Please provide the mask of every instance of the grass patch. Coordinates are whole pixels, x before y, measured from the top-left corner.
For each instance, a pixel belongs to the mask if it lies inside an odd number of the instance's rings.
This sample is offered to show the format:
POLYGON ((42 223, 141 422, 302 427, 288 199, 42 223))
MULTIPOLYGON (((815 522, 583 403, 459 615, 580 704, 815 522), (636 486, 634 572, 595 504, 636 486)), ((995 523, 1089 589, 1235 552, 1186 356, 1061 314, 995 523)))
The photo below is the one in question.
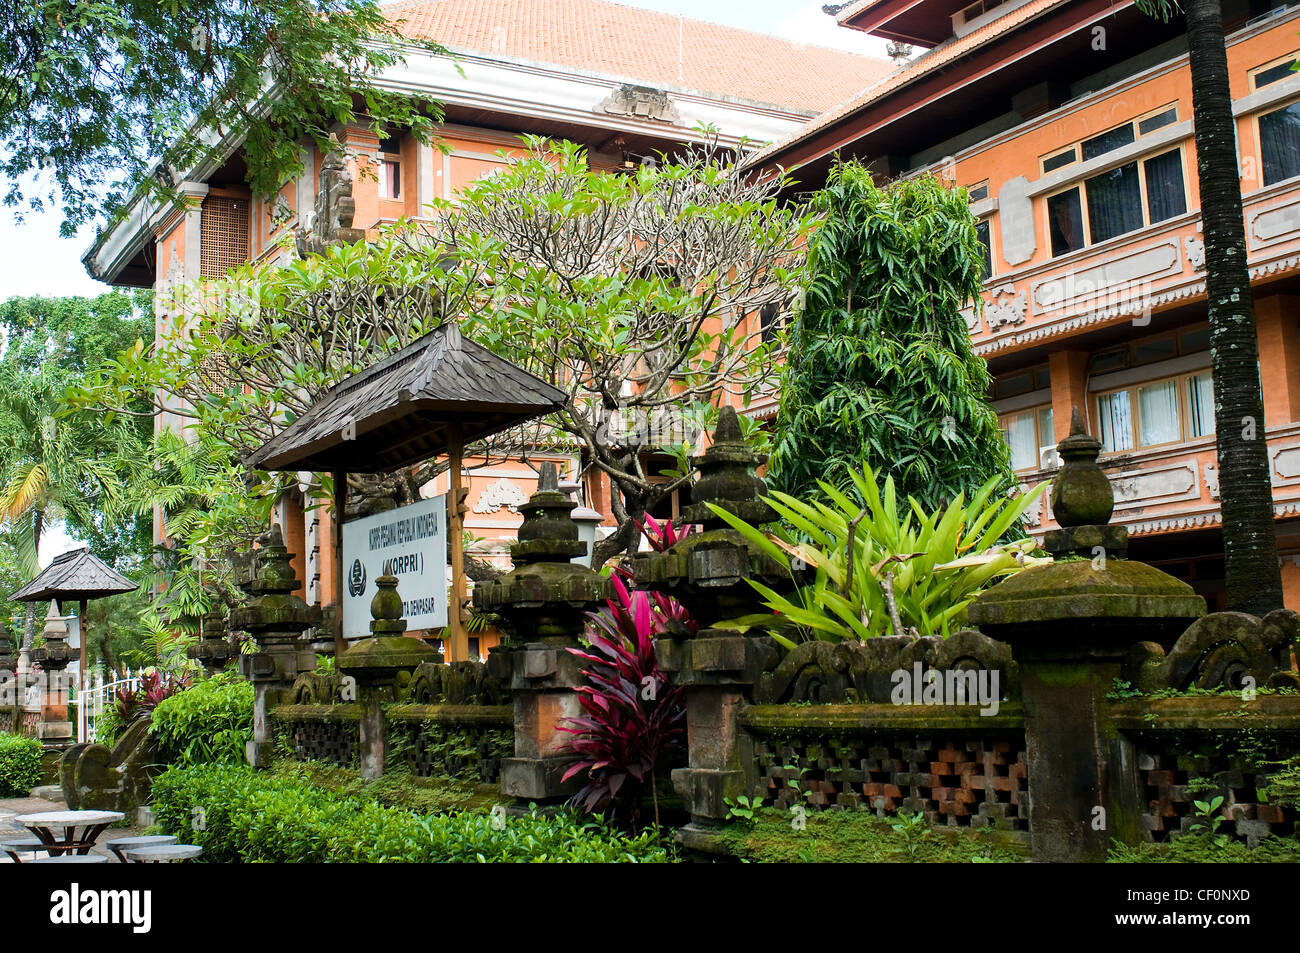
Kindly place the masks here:
POLYGON ((1015 863, 1027 859, 1027 849, 991 829, 934 829, 906 818, 890 817, 881 818, 867 811, 839 811, 809 812, 804 830, 795 830, 791 813, 762 808, 751 820, 727 824, 723 836, 732 853, 743 860, 758 862, 890 863, 895 862, 935 863, 1015 863))
POLYGON ((1254 849, 1239 841, 1232 840, 1216 843, 1215 838, 1203 835, 1186 834, 1167 842, 1142 844, 1135 846, 1112 843, 1106 862, 1114 863, 1300 863, 1300 839, 1293 837, 1269 837, 1262 839, 1254 849))

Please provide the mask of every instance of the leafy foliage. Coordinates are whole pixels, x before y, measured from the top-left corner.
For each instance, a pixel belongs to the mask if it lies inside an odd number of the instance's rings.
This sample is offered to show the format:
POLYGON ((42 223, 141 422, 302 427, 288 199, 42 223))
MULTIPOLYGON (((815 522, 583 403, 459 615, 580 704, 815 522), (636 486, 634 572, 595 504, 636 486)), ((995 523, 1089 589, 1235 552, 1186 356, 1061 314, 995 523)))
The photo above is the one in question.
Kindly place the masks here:
POLYGON ((999 491, 1014 486, 1008 450, 1000 434, 996 413, 985 398, 992 382, 984 362, 973 354, 962 308, 979 305, 983 278, 983 255, 964 191, 947 188, 936 178, 924 177, 877 186, 868 170, 854 161, 836 165, 811 203, 823 220, 808 243, 808 291, 792 330, 770 465, 770 486, 795 497, 815 495, 822 481, 841 488, 851 485, 850 473, 864 466, 893 477, 902 495, 913 497, 928 509, 941 508, 963 491, 970 494, 994 477, 999 491))
POLYGON ((139 686, 135 688, 123 688, 116 691, 113 706, 121 723, 124 727, 139 719, 151 718, 157 705, 188 687, 189 677, 161 672, 156 669, 146 669, 139 677, 139 686))
POLYGON ((249 183, 257 195, 272 195, 301 168, 300 140, 309 139, 324 150, 334 124, 364 121, 377 131, 390 123, 411 129, 425 142, 442 115, 434 103, 413 101, 378 84, 379 73, 404 61, 403 51, 391 41, 439 52, 437 44, 403 37, 374 0, 187 0, 183 3, 148 0, 13 0, 0 10, 0 171, 10 180, 4 204, 41 210, 45 201, 39 193, 24 194, 21 176, 47 170, 61 193, 65 236, 96 216, 120 211, 131 190, 164 202, 185 172, 205 160, 220 159, 225 137, 241 134, 249 183))
POLYGON ((534 813, 520 818, 500 818, 488 813, 420 814, 381 805, 366 798, 339 795, 308 785, 306 776, 268 776, 245 766, 203 765, 170 769, 154 780, 152 805, 160 828, 204 849, 203 860, 220 863, 241 862, 309 863, 328 862, 570 862, 662 862, 670 859, 669 851, 651 831, 630 837, 612 830, 599 820, 566 815, 547 817, 534 813))
POLYGON ((0 733, 0 797, 27 797, 32 788, 36 787, 41 782, 41 768, 42 746, 39 740, 0 733))
MULTIPOLYGON (((784 633, 773 636, 790 648, 796 640, 819 639, 834 641, 892 634, 947 635, 961 627, 968 607, 980 590, 992 581, 1044 560, 1029 555, 1037 545, 1028 539, 1005 543, 1030 505, 1046 490, 1046 482, 1014 499, 996 493, 1000 478, 991 478, 967 500, 962 492, 944 508, 928 512, 914 497, 900 510, 892 476, 886 478, 882 492, 875 474, 869 469, 848 474, 857 500, 823 480, 817 484, 830 503, 807 503, 777 491, 766 499, 787 525, 781 533, 766 533, 714 505, 712 510, 779 564, 789 566, 798 584, 793 596, 783 596, 763 584, 751 581, 776 615, 775 625, 784 633), (886 594, 891 589, 902 629, 896 633, 886 594), (794 571, 795 560, 812 571, 794 571)), ((730 624, 743 628, 754 623, 773 624, 771 616, 749 616, 730 624)))
POLYGON ((152 713, 150 733, 156 739, 162 763, 184 766, 199 764, 242 764, 245 760, 245 744, 252 739, 254 686, 232 672, 218 673, 210 679, 199 680, 186 689, 171 695, 157 704, 152 713))
POLYGON ((564 780, 585 773, 587 781, 573 800, 587 812, 611 810, 633 820, 648 785, 654 798, 655 821, 658 826, 658 805, 655 772, 675 749, 679 749, 685 734, 685 708, 683 688, 672 684, 658 666, 654 639, 666 631, 666 621, 646 592, 630 592, 616 573, 611 579, 617 597, 607 600, 607 611, 589 614, 590 623, 586 635, 589 651, 572 648, 568 651, 593 664, 583 672, 589 683, 576 689, 585 715, 562 721, 557 727, 573 736, 563 749, 577 758, 562 776, 564 780))

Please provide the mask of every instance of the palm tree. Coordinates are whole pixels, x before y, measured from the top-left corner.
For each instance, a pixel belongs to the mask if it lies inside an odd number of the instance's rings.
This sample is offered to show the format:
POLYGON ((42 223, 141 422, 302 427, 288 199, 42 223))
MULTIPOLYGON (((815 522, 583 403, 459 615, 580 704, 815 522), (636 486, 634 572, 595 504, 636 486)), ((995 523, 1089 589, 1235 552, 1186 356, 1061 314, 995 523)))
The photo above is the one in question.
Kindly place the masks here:
POLYGON ((1283 605, 1258 362, 1257 332, 1248 270, 1237 148, 1220 0, 1136 0, 1139 10, 1166 21, 1180 12, 1186 17, 1204 241, 1213 387, 1216 401, 1217 442, 1228 608, 1261 616, 1283 605))
MULTIPOLYGON (((0 370, 0 408, 6 423, 0 434, 0 521, 11 526, 19 540, 19 552, 25 573, 30 577, 39 572, 39 544, 49 519, 74 517, 87 525, 93 521, 86 483, 97 468, 87 455, 88 448, 73 446, 70 428, 60 426, 53 415, 62 394, 53 374, 45 367, 35 374, 18 374, 10 364, 0 370)), ((27 603, 22 647, 30 650, 35 638, 35 604, 27 603)))

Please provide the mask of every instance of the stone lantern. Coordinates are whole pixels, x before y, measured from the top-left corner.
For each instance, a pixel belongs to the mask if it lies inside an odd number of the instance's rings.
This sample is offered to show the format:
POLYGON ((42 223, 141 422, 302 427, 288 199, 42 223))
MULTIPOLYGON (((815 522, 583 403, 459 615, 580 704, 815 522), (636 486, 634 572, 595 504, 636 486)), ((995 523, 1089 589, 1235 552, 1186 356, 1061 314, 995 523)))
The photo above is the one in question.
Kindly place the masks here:
POLYGON ((969 608, 968 620, 988 636, 1008 643, 1019 666, 1029 752, 1030 825, 1034 858, 1041 861, 1101 861, 1112 837, 1133 843, 1145 836, 1140 821, 1142 799, 1134 772, 1120 769, 1135 759, 1131 741, 1106 729, 1103 708, 1131 646, 1145 639, 1167 645, 1207 608, 1204 600, 1183 582, 1144 563, 1127 559, 1127 528, 1109 523, 1115 501, 1110 483, 1096 463, 1101 443, 1087 434, 1078 408, 1074 409, 1070 433, 1057 447, 1064 462, 1052 485, 1052 510, 1061 528, 1045 534, 1044 548, 1055 557, 1054 563, 1027 568, 983 592, 969 608))
POLYGON ((541 465, 538 488, 523 507, 524 519, 511 552, 516 568, 501 578, 475 587, 475 606, 499 616, 512 644, 493 649, 488 662, 492 676, 509 681, 515 708, 515 756, 502 762, 501 790, 523 802, 554 804, 571 795, 579 786, 577 779, 560 780, 569 759, 561 753, 569 736, 556 728, 561 721, 582 714, 576 689, 585 683, 582 660, 565 649, 577 646, 588 613, 598 608, 611 591, 608 582, 586 566, 569 561, 587 551, 571 515, 577 504, 559 489, 555 466, 548 462, 541 465))
POLYGON ((215 674, 223 670, 230 661, 237 656, 237 651, 227 638, 227 623, 224 615, 214 608, 203 617, 203 631, 199 642, 187 649, 187 656, 191 659, 199 662, 208 674, 215 674))
POLYGON ((260 648, 256 654, 239 656, 240 673, 254 684, 254 738, 248 744, 248 760, 255 766, 263 766, 273 749, 273 739, 267 717, 270 708, 285 701, 298 674, 314 671, 316 662, 313 652, 297 648, 303 632, 320 622, 320 608, 308 605, 293 592, 300 585, 291 566, 291 557, 284 544, 280 528, 276 524, 266 536, 266 544, 260 552, 255 576, 242 587, 252 596, 245 605, 231 611, 230 626, 233 630, 247 632, 260 648))
POLYGON ((56 609, 56 604, 51 601, 42 634, 45 644, 31 652, 32 659, 42 667, 44 685, 41 716, 37 726, 37 737, 44 741, 59 741, 70 744, 74 734, 72 724, 67 717, 67 693, 62 674, 72 660, 77 657, 77 651, 68 645, 69 625, 56 609))
POLYGON ((397 590, 397 576, 387 575, 376 578, 377 591, 371 602, 371 637, 354 642, 338 659, 337 666, 343 676, 355 679, 362 708, 359 730, 361 776, 368 779, 380 777, 384 770, 386 743, 382 705, 394 700, 393 687, 400 672, 412 672, 420 663, 436 661, 439 653, 419 639, 405 637, 407 622, 402 616, 403 602, 397 590))
POLYGON ((745 705, 762 671, 779 659, 779 647, 767 636, 741 636, 731 630, 711 628, 717 621, 765 611, 760 594, 748 583, 755 579, 776 590, 788 590, 793 583, 788 568, 774 562, 705 505, 711 503, 755 526, 774 520, 775 514, 761 498, 766 486, 754 472, 763 460, 745 444, 734 408, 723 406, 710 448, 692 461, 701 474, 692 491, 693 503, 683 511, 683 522, 701 524, 702 532, 690 534, 664 552, 638 555, 632 562, 638 587, 670 594, 687 608, 699 626, 693 637, 685 630, 656 643, 660 665, 686 690, 689 767, 673 770, 673 782, 691 814, 691 823, 678 834, 684 847, 713 852, 717 831, 728 815, 727 798, 749 793, 745 773, 753 764, 752 740, 734 729, 736 710, 745 705))

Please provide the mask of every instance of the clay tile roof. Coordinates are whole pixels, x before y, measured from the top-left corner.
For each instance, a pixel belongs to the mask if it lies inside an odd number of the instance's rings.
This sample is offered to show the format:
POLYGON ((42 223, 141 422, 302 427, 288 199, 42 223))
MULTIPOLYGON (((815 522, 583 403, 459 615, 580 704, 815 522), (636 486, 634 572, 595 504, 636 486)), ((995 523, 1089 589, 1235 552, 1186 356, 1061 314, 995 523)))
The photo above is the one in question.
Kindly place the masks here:
POLYGON ((297 420, 247 457, 246 464, 257 469, 386 473, 445 452, 454 437, 468 443, 559 409, 567 395, 462 336, 454 322, 444 325, 361 372, 339 382, 297 420))
POLYGON ((1050 9, 1070 0, 1032 0, 1027 3, 965 35, 925 52, 880 83, 845 101, 805 125, 792 135, 771 144, 750 156, 744 163, 749 167, 762 165, 793 146, 814 137, 822 130, 866 107, 885 98, 891 93, 916 80, 949 64, 1050 9))
POLYGON ((435 40, 454 52, 478 53, 578 69, 656 86, 690 90, 773 105, 804 112, 821 112, 885 78, 894 66, 884 59, 795 42, 773 36, 602 0, 405 0, 382 7, 406 37, 435 40))
POLYGON ((35 602, 50 600, 71 601, 90 600, 136 590, 138 585, 90 553, 89 548, 82 548, 57 556, 45 570, 10 596, 13 601, 35 602))

